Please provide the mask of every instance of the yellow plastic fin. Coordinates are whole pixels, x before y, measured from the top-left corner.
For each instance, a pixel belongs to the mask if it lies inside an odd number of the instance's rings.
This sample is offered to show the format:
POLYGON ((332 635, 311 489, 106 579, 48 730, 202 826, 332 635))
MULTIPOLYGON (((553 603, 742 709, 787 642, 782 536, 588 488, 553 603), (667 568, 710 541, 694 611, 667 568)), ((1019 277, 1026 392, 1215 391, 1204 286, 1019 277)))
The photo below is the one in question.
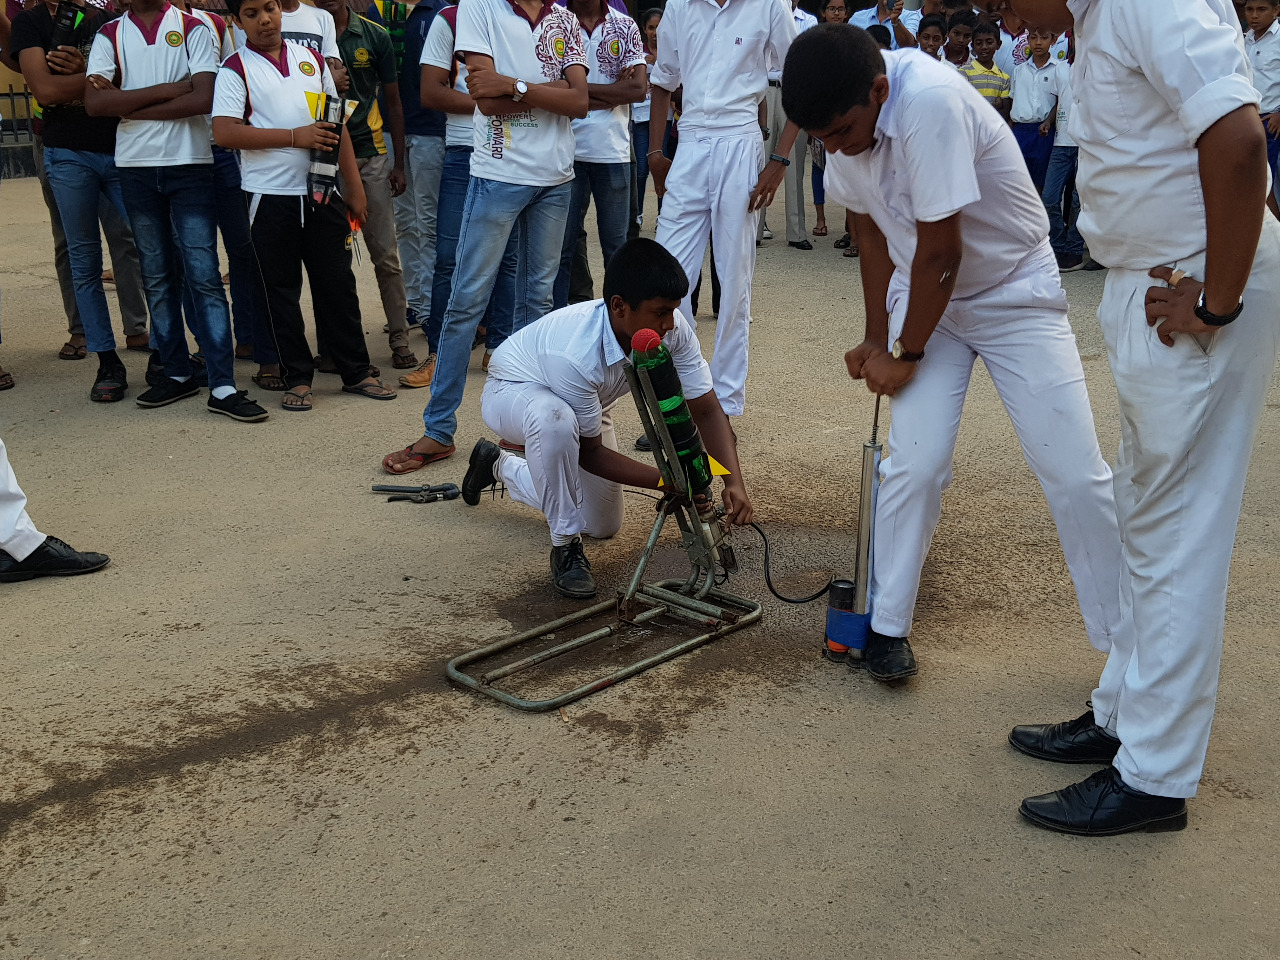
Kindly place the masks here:
POLYGON ((708 459, 711 469, 712 476, 730 476, 731 472, 708 454, 708 459))
POLYGON ((305 91, 305 94, 310 114, 314 118, 318 116, 320 107, 320 99, 322 94, 310 91, 305 91))

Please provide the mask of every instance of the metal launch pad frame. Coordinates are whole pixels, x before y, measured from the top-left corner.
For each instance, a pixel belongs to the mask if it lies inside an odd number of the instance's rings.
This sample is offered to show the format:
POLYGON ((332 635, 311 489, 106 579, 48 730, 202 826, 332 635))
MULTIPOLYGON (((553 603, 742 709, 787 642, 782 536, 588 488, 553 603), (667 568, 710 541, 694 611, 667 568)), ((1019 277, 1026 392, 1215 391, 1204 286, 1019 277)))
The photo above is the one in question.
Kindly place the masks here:
POLYGON ((737 566, 722 523, 713 513, 700 514, 690 501, 689 485, 661 411, 648 370, 628 366, 625 372, 666 490, 679 492, 679 498, 665 498, 627 589, 614 598, 460 655, 446 665, 448 679, 521 711, 541 712, 557 709, 758 622, 764 613, 761 605, 716 587, 717 567, 733 573, 737 566), (526 699, 496 686, 497 682, 609 637, 621 637, 634 628, 660 629, 663 616, 706 628, 705 632, 548 699, 526 699), (642 579, 667 521, 674 516, 692 569, 687 578, 648 583, 642 579), (606 616, 611 622, 476 676, 464 668, 534 641, 606 616))

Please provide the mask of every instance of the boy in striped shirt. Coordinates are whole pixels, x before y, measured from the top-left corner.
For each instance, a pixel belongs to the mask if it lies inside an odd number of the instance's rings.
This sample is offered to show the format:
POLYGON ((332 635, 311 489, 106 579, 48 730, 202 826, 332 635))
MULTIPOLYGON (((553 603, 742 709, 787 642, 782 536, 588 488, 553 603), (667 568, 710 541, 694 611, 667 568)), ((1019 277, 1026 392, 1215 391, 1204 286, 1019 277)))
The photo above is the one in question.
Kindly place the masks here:
POLYGON ((1012 105, 1010 76, 995 65, 994 58, 1000 44, 999 28, 993 23, 984 21, 974 27, 972 39, 972 60, 960 70, 969 81, 1008 122, 1012 105))

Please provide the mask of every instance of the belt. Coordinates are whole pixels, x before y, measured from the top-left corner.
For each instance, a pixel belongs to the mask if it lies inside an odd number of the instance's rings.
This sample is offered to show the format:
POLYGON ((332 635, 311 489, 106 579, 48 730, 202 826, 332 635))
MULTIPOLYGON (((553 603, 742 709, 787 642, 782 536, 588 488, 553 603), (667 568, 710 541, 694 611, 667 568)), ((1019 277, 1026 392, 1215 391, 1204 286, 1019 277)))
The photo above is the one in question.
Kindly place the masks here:
POLYGON ((782 84, 780 80, 776 80, 770 79, 768 82, 769 86, 776 87, 780 88, 782 84))

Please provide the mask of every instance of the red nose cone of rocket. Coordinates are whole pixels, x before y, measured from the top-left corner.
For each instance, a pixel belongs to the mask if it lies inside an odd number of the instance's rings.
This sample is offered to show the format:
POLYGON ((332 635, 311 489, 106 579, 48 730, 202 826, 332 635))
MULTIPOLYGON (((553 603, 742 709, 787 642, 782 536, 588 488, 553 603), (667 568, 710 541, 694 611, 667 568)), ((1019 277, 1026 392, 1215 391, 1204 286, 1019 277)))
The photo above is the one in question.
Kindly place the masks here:
POLYGON ((651 329, 642 329, 634 334, 632 340, 632 347, 635 352, 646 352, 657 348, 661 343, 661 337, 657 332, 651 329))

